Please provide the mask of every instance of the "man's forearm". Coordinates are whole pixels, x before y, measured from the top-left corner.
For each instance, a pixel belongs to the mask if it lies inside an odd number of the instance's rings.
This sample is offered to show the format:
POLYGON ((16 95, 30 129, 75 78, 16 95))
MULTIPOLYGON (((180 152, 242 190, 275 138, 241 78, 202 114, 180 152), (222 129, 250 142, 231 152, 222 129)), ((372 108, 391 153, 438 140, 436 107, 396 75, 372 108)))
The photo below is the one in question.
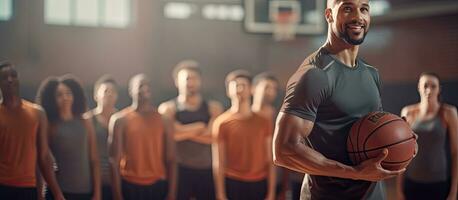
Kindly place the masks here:
POLYGON ((294 144, 296 145, 291 145, 280 147, 280 150, 277 149, 274 164, 296 171, 313 175, 328 176, 354 179, 356 170, 352 167, 333 160, 328 159, 321 154, 309 147, 304 144, 294 144))
POLYGON ((224 174, 221 169, 214 169, 214 173, 215 177, 214 176, 215 182, 215 186, 216 191, 217 199, 221 199, 225 198, 226 194, 225 189, 224 174))
POLYGON ((174 199, 176 196, 176 186, 177 180, 176 175, 177 171, 176 162, 174 161, 169 161, 168 166, 168 171, 169 189, 169 199, 174 199))
POLYGON ((121 183, 121 179, 119 171, 119 168, 117 164, 116 159, 110 159, 111 164, 112 178, 113 196, 115 200, 122 200, 122 194, 121 183))
POLYGON ((276 185, 276 170, 274 165, 269 163, 269 168, 268 185, 268 191, 267 195, 270 196, 274 199, 275 199, 276 185))
POLYGON ((100 165, 98 160, 92 160, 91 163, 92 167, 93 181, 93 188, 94 196, 100 199, 102 197, 101 186, 101 178, 100 169, 100 165))

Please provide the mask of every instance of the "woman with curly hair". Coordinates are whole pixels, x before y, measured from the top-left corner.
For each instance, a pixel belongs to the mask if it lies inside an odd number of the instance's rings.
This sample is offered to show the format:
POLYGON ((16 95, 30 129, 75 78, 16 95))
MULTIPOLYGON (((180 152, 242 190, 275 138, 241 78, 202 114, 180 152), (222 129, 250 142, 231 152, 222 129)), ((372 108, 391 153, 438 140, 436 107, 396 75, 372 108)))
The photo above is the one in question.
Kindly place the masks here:
MULTIPOLYGON (((87 111, 86 100, 82 87, 74 77, 69 75, 59 77, 51 77, 46 79, 40 86, 37 97, 37 101, 45 110, 48 118, 50 127, 49 130, 49 145, 54 156, 57 167, 56 177, 66 199, 100 199, 101 193, 100 169, 99 164, 96 143, 96 138, 91 120, 84 117, 83 114, 87 111)), ((46 196, 49 199, 53 199, 49 191, 46 196)))

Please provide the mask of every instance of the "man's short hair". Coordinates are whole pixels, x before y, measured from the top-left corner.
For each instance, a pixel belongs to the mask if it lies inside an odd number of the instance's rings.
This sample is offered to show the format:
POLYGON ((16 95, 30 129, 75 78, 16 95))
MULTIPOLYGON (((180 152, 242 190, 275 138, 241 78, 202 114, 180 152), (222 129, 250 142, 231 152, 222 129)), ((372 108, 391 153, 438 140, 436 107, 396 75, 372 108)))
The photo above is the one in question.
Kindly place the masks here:
POLYGON ((10 62, 6 60, 4 61, 0 61, 0 70, 4 68, 5 67, 14 67, 14 65, 10 62))
POLYGON ((257 75, 253 78, 253 85, 256 85, 263 80, 270 80, 275 82, 278 83, 278 79, 272 74, 268 72, 263 72, 257 75))
POLYGON ((95 82, 94 87, 94 95, 95 95, 102 84, 109 83, 115 85, 113 86, 118 86, 117 82, 115 80, 112 76, 108 74, 105 74, 98 78, 99 79, 95 82))
POLYGON ((229 82, 230 82, 238 78, 245 78, 251 84, 252 78, 251 74, 248 71, 239 69, 231 72, 226 76, 225 83, 226 87, 228 86, 229 82))
POLYGON ((183 60, 177 64, 173 70, 173 71, 172 75, 175 81, 177 77, 179 72, 182 70, 188 70, 196 72, 199 74, 201 74, 201 70, 200 69, 199 64, 197 61, 193 60, 183 60))
POLYGON ((141 73, 139 74, 137 74, 131 77, 128 84, 128 90, 131 91, 132 91, 133 87, 136 86, 137 83, 143 80, 149 80, 147 76, 145 75, 147 74, 141 73))

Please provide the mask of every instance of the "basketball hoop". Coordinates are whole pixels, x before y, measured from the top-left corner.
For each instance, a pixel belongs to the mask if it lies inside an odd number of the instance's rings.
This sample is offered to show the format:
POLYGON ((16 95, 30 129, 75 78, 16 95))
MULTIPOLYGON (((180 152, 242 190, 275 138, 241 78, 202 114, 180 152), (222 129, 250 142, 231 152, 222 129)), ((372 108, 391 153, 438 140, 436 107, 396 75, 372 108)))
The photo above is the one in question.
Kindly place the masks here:
POLYGON ((299 23, 300 19, 298 13, 297 13, 292 10, 288 10, 290 11, 283 11, 275 13, 272 17, 273 18, 272 20, 274 25, 273 36, 276 41, 287 41, 294 40, 296 33, 296 29, 299 23))
POLYGON ((301 8, 299 2, 296 0, 274 0, 270 1, 269 10, 270 20, 272 24, 272 31, 274 40, 279 41, 285 41, 294 40, 298 26, 301 20, 301 8))

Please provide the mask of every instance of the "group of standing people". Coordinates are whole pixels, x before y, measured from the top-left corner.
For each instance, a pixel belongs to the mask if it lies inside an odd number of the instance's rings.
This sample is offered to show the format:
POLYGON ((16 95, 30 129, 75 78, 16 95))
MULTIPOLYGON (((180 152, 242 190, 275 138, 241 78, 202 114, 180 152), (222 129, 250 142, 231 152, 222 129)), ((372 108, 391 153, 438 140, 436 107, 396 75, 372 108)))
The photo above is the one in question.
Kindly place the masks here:
POLYGON ((35 104, 20 98, 19 89, 19 78, 14 65, 8 62, 1 62, 1 77, 3 100, 0 110, 1 127, 0 138, 2 154, 0 178, 0 197, 8 199, 32 199, 39 198, 56 199, 276 199, 276 170, 272 161, 273 120, 277 112, 273 104, 277 94, 278 81, 268 73, 261 73, 253 79, 247 71, 237 70, 228 74, 225 82, 227 95, 232 103, 227 112, 219 102, 205 98, 201 93, 201 71, 196 61, 186 60, 178 64, 172 73, 179 96, 159 105, 157 109, 153 106, 150 81, 144 74, 135 75, 129 80, 128 91, 133 103, 120 111, 115 107, 118 95, 118 83, 111 77, 105 74, 95 83, 93 97, 97 104, 96 108, 88 111, 84 89, 74 76, 49 77, 43 81, 38 90, 35 104))
POLYGON ((380 77, 377 70, 358 57, 359 45, 362 44, 370 26, 370 0, 328 0, 324 15, 328 25, 327 41, 322 47, 308 57, 288 81, 285 97, 274 127, 273 120, 277 110, 271 105, 278 85, 277 80, 264 75, 253 80, 247 71, 237 70, 228 74, 225 81, 226 91, 232 105, 225 112, 219 103, 205 98, 200 94, 201 72, 195 61, 184 61, 175 68, 173 75, 178 92, 177 97, 160 105, 158 109, 153 106, 149 79, 143 74, 136 75, 130 79, 128 88, 132 101, 131 105, 119 111, 115 107, 118 86, 113 79, 105 77, 97 82, 94 91, 97 107, 87 113, 86 97, 80 85, 73 76, 49 77, 40 87, 35 104, 20 98, 18 74, 13 65, 7 62, 0 63, 0 87, 4 97, 0 107, 0 199, 35 199, 42 196, 38 191, 46 183, 46 199, 65 199, 228 199, 276 199, 276 170, 274 164, 308 175, 304 178, 301 199, 385 199, 382 180, 398 176, 398 199, 456 199, 458 186, 458 117, 456 107, 440 102, 440 81, 438 76, 432 73, 421 74, 418 86, 420 102, 404 108, 401 113, 417 135, 418 151, 408 168, 390 172, 380 165, 389 153, 385 148, 377 157, 369 159, 356 166, 352 165, 345 149, 349 129, 354 122, 370 112, 382 110, 380 77))

